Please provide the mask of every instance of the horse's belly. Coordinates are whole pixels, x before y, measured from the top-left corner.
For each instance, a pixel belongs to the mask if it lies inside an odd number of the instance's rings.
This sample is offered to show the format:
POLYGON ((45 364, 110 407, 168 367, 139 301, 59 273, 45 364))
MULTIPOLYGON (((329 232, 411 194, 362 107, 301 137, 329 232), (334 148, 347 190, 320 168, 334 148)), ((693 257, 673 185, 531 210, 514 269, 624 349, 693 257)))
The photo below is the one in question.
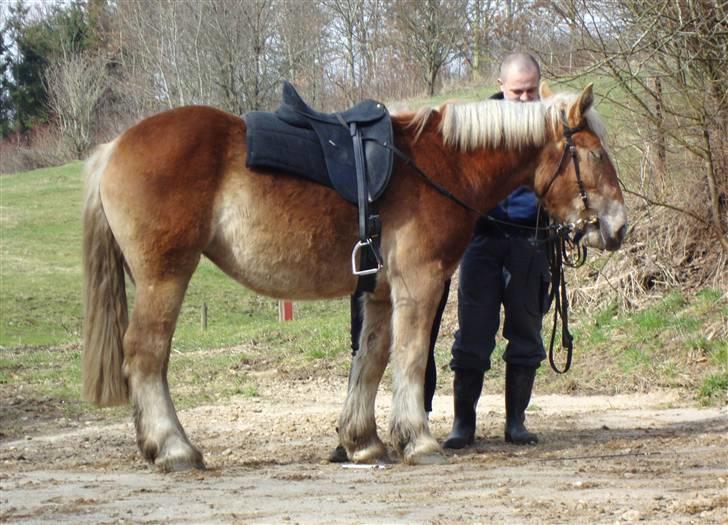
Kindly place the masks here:
POLYGON ((246 172, 227 181, 215 207, 212 242, 205 251, 206 255, 222 269, 244 285, 262 294, 278 298, 307 299, 329 298, 350 294, 355 285, 350 262, 351 250, 355 242, 356 210, 327 188, 294 179, 246 172))

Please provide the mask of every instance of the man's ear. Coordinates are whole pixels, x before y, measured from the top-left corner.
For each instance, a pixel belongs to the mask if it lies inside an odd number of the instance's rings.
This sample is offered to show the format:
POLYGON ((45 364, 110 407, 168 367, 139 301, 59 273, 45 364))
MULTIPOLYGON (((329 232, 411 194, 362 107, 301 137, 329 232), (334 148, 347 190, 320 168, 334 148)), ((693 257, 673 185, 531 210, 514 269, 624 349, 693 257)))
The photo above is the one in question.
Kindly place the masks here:
POLYGON ((554 94, 548 85, 546 81, 542 81, 539 88, 539 95, 541 99, 546 99, 552 97, 554 94))

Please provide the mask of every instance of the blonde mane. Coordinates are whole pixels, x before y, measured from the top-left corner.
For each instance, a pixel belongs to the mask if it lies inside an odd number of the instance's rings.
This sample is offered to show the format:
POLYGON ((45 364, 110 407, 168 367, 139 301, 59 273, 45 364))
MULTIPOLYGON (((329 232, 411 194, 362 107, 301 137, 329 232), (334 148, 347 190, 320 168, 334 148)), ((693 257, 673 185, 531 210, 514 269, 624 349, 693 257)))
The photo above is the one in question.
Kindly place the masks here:
MULTIPOLYGON (((477 102, 448 102, 438 108, 426 107, 420 108, 410 120, 409 126, 416 128, 416 139, 420 135, 431 115, 436 112, 441 113, 440 131, 446 144, 463 151, 484 148, 504 147, 510 150, 523 148, 530 145, 539 146, 544 144, 549 136, 554 136, 560 128, 560 109, 568 110, 569 106, 576 102, 578 95, 571 93, 560 93, 548 99, 531 103, 522 103, 499 100, 488 100, 477 102)), ((585 115, 588 127, 604 141, 605 137, 605 128, 597 113, 591 109, 585 115)))

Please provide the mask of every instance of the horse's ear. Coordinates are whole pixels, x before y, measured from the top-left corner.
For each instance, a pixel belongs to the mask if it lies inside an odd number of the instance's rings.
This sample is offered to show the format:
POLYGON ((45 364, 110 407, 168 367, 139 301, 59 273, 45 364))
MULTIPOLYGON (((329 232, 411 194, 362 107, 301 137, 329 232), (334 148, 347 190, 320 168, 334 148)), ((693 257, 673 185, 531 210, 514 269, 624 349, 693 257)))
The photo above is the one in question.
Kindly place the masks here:
POLYGON ((568 113, 569 121, 571 126, 577 126, 583 119, 585 114, 589 109, 594 101, 593 92, 593 84, 591 83, 586 86, 573 105, 570 106, 568 113))
POLYGON ((593 83, 589 83, 584 89, 580 95, 577 103, 579 110, 580 114, 583 115, 589 110, 594 101, 593 90, 593 83))
POLYGON ((547 81, 542 81, 539 88, 539 95, 540 99, 546 99, 551 97, 555 94, 553 92, 548 85, 547 81))

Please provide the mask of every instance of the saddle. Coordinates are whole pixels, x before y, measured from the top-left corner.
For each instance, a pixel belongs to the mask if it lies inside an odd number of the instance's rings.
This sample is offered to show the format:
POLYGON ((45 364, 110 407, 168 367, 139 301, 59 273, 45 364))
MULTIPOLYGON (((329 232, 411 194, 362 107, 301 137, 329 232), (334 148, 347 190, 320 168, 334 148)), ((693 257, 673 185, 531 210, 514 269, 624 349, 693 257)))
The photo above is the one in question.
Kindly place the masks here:
POLYGON ((386 189, 391 175, 393 160, 391 119, 385 105, 372 100, 366 100, 342 112, 324 113, 311 108, 300 96, 290 83, 284 81, 281 106, 274 112, 251 112, 245 115, 247 131, 247 167, 279 170, 309 179, 334 189, 347 201, 359 207, 359 240, 352 253, 352 272, 360 277, 359 289, 373 288, 373 278, 362 281, 361 277, 375 274, 382 266, 378 243, 381 227, 379 217, 374 210, 376 201, 386 189), (356 263, 358 253, 362 248, 360 267, 356 263))

